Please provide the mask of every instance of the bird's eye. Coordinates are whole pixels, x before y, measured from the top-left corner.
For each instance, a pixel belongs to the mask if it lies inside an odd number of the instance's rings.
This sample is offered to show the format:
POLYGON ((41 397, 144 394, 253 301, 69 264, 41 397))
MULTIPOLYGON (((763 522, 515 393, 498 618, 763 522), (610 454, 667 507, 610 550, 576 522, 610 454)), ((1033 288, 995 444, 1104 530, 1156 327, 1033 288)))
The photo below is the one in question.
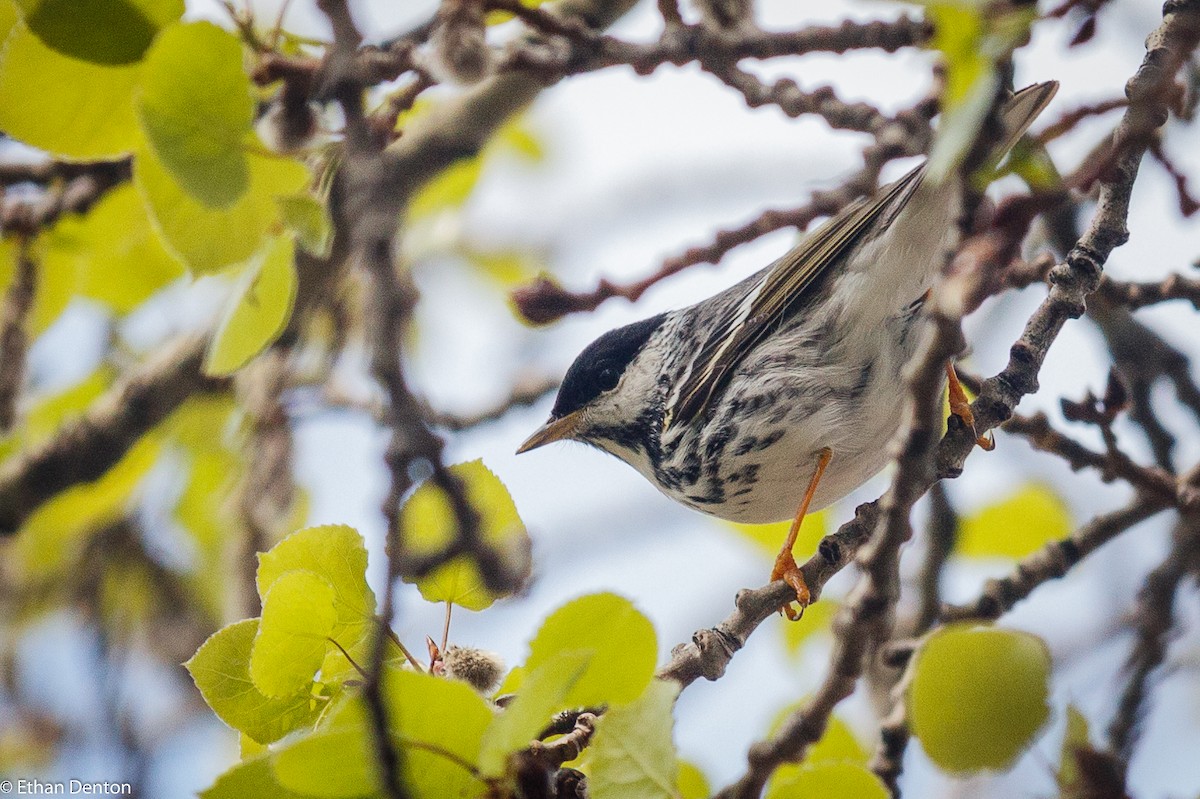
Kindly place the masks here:
POLYGON ((596 380, 599 387, 602 391, 607 391, 613 389, 619 381, 620 375, 619 371, 612 365, 604 365, 596 372, 596 380))

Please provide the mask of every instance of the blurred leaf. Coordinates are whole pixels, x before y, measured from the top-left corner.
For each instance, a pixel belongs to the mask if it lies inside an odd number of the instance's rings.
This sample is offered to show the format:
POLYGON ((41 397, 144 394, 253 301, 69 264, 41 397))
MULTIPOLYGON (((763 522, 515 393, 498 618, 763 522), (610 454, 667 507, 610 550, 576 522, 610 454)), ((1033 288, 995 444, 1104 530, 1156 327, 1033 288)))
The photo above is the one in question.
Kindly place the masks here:
POLYGON ((148 54, 143 68, 137 100, 143 130, 156 155, 182 188, 192 197, 213 208, 228 208, 247 191, 249 180, 248 166, 242 144, 251 128, 253 109, 250 81, 242 66, 242 46, 236 37, 207 21, 170 27, 158 36, 148 54))
POLYGON ((473 250, 462 253, 467 261, 481 272, 497 282, 503 287, 512 287, 526 283, 545 270, 545 265, 532 254, 518 250, 502 250, 489 252, 473 250))
POLYGON ((337 620, 333 586, 319 575, 309 571, 298 569, 286 572, 276 579, 264 598, 262 614, 250 657, 249 672, 255 686, 264 695, 277 698, 290 696, 310 686, 325 657, 329 637, 337 620))
POLYGON ((1055 192, 1063 189, 1063 180, 1045 147, 1033 139, 1027 137, 1017 142, 1011 152, 1005 169, 1018 175, 1031 190, 1042 192, 1055 192))
POLYGON ((276 781, 268 756, 261 755, 236 764, 217 778, 213 785, 199 794, 200 799, 304 799, 304 795, 287 790, 276 781))
POLYGON ((77 228, 73 234, 77 240, 82 294, 102 302, 119 314, 125 314, 133 310, 160 289, 183 275, 183 265, 166 250, 154 229, 138 194, 132 185, 127 184, 109 190, 83 218, 76 220, 77 228))
POLYGON ((781 622, 785 645, 788 652, 794 655, 799 654, 804 644, 816 636, 823 635, 831 631, 833 619, 841 606, 833 600, 823 597, 820 601, 807 606, 804 610, 803 618, 797 622, 792 622, 781 616, 781 622))
POLYGON ((676 785, 676 792, 680 799, 706 799, 712 792, 708 781, 703 772, 696 766, 690 762, 680 761, 678 777, 676 785))
MULTIPOLYGON (((490 25, 494 25, 509 21, 516 17, 509 11, 494 10, 486 12, 485 19, 485 24, 490 25)), ((548 1, 546 0, 521 0, 522 5, 531 8, 536 8, 548 1)))
POLYGON ((229 208, 216 209, 205 205, 187 193, 176 181, 150 148, 142 144, 138 149, 134 163, 134 181, 168 247, 182 259, 194 274, 210 274, 232 265, 245 262, 264 246, 268 232, 281 228, 281 213, 276 197, 296 194, 307 184, 309 175, 307 168, 300 162, 286 158, 251 153, 247 155, 249 187, 229 208))
POLYGON ((414 220, 419 220, 439 212, 458 208, 464 204, 477 184, 482 171, 483 161, 481 155, 457 161, 420 189, 413 198, 408 207, 408 215, 414 220))
POLYGON ((308 252, 320 257, 327 257, 332 240, 332 223, 326 206, 306 192, 277 198, 284 224, 295 233, 298 241, 308 252))
POLYGON ((260 743, 270 743, 313 721, 318 713, 307 690, 286 698, 271 698, 264 695, 256 688, 250 676, 249 666, 253 644, 260 621, 255 617, 228 625, 212 635, 185 664, 203 698, 222 721, 260 743))
POLYGON ((101 366, 82 380, 59 392, 38 398, 24 414, 21 423, 0 440, 0 459, 7 458, 19 451, 27 451, 50 439, 62 426, 77 419, 112 383, 116 372, 111 367, 101 366))
POLYGON ((530 656, 525 664, 526 671, 531 672, 560 653, 573 651, 592 652, 593 656, 587 668, 567 697, 566 705, 573 706, 617 705, 637 699, 652 678, 657 654, 656 636, 652 623, 626 599, 611 593, 599 593, 578 598, 559 608, 545 620, 530 646, 530 656))
POLYGON ((76 59, 107 65, 122 65, 136 63, 141 59, 159 29, 179 19, 184 10, 183 0, 57 0, 15 0, 25 15, 26 24, 48 46, 63 55, 76 59))
MULTIPOLYGON (((80 285, 80 254, 82 246, 76 233, 79 222, 77 218, 69 217, 45 231, 31 243, 30 254, 35 270, 35 283, 33 304, 29 317, 29 328, 34 335, 39 335, 55 322, 78 292, 80 285)), ((7 292, 16 276, 20 253, 20 245, 13 236, 0 240, 0 292, 7 292)))
MULTIPOLYGON (((530 126, 526 115, 517 115, 500 128, 496 136, 496 141, 498 145, 528 161, 536 163, 545 159, 545 151, 540 139, 530 126)), ((532 0, 535 6, 546 0, 532 0)), ((528 5, 530 0, 525 0, 528 5)))
POLYGON ((152 431, 138 440, 116 464, 95 481, 75 485, 59 493, 36 509, 25 521, 10 552, 28 575, 48 576, 70 565, 80 556, 90 535, 120 520, 127 514, 142 480, 157 460, 161 449, 161 437, 152 431))
POLYGON ((209 376, 225 376, 236 372, 276 340, 286 327, 295 303, 297 287, 294 241, 290 234, 275 237, 252 267, 241 277, 242 285, 230 300, 225 315, 214 336, 205 357, 203 369, 209 376))
POLYGON ((558 653, 527 673, 517 690, 517 696, 493 720, 484 734, 479 761, 480 773, 486 776, 500 776, 506 771, 508 759, 511 754, 527 747, 539 732, 546 727, 555 713, 573 706, 567 699, 591 663, 594 656, 590 650, 573 650, 558 653))
MULTIPOLYGON (((265 601, 276 580, 289 571, 306 570, 320 576, 332 586, 337 620, 329 634, 359 663, 364 664, 375 623, 375 596, 365 580, 367 554, 362 537, 355 529, 344 525, 325 525, 300 530, 284 539, 267 552, 260 554, 257 581, 259 596, 265 601)), ((323 681, 330 681, 356 670, 336 647, 330 647, 321 668, 323 681)))
MULTIPOLYGON (((763 552, 774 558, 784 543, 792 521, 785 521, 776 523, 762 524, 747 524, 732 522, 724 523, 729 527, 759 546, 763 552)), ((817 550, 820 540, 828 533, 829 513, 827 509, 805 515, 794 549, 797 560, 801 563, 817 550)))
POLYGON ((928 161, 927 178, 936 184, 956 169, 971 147, 989 109, 997 87, 996 63, 1028 36, 1029 26, 1037 15, 1034 7, 997 11, 977 0, 924 0, 927 19, 934 24, 934 34, 929 45, 942 53, 945 70, 945 87, 942 98, 941 119, 928 161))
POLYGON ((1016 493, 961 520, 956 552, 969 557, 1001 557, 1022 558, 1036 551, 1048 542, 1066 537, 1072 530, 1070 514, 1063 501, 1051 487, 1038 483, 1031 483, 1019 489, 1016 493))
POLYGON ((1056 777, 1056 781, 1061 792, 1065 795, 1070 795, 1073 789, 1079 785, 1081 776, 1076 751, 1090 746, 1089 727, 1087 719, 1074 704, 1068 704, 1066 711, 1066 725, 1061 747, 1060 764, 1056 777))
POLYGON ((121 636, 137 630, 140 626, 153 618, 164 595, 172 589, 171 579, 162 572, 151 574, 141 552, 106 562, 100 575, 96 601, 98 614, 110 636, 121 636))
POLYGON ((11 2, 0 2, 0 42, 6 40, 9 34, 20 20, 15 4, 11 2))
POLYGON ((518 692, 526 676, 526 669, 522 666, 518 666, 509 670, 495 693, 497 697, 518 692))
POLYGON ((132 100, 139 73, 138 66, 103 66, 67 57, 49 48, 21 22, 12 28, 0 60, 0 129, 10 136, 53 155, 68 159, 91 160, 119 157, 132 151, 138 139, 138 128, 132 100))
MULTIPOLYGON (((778 795, 774 789, 777 784, 791 785, 804 769, 833 764, 850 764, 861 767, 867 767, 870 755, 846 723, 836 716, 831 716, 821 739, 809 749, 801 765, 785 763, 776 770, 768 785, 768 795, 778 795)), ((806 704, 808 700, 803 700, 783 709, 777 714, 770 728, 770 734, 775 735, 790 716, 806 704)))
MULTIPOLYGON (((420 189, 409 203, 407 214, 411 220, 418 221, 443 212, 459 209, 465 204, 478 184, 485 163, 496 154, 506 152, 514 154, 529 162, 537 162, 544 158, 543 148, 522 117, 518 116, 504 124, 477 155, 456 162, 420 189)), ((437 108, 434 104, 423 100, 397 119, 397 128, 402 129, 437 108)))
POLYGON ((917 652, 914 678, 907 697, 911 730, 933 762, 945 772, 960 773, 1007 769, 1032 742, 1049 717, 1047 700, 1050 663, 1049 652, 1040 638, 1024 632, 953 624, 934 633, 917 652))
MULTIPOLYGON (((450 472, 462 481, 468 499, 479 514, 479 532, 483 540, 515 562, 528 561, 530 540, 509 493, 501 481, 479 459, 450 467, 450 472)), ((418 488, 400 510, 404 541, 408 549, 417 556, 440 552, 453 541, 455 535, 454 516, 449 499, 441 488, 429 481, 418 488)), ((500 595, 487 590, 474 558, 464 555, 455 558, 424 577, 414 581, 424 599, 434 602, 451 602, 470 610, 478 611, 489 607, 500 595)))
POLYGON ((862 765, 846 762, 828 762, 792 768, 784 778, 773 778, 765 795, 766 799, 855 799, 889 799, 891 794, 879 778, 862 765))
POLYGON ((652 680, 641 697, 626 705, 611 708, 600 717, 590 749, 588 788, 590 795, 596 799, 671 799, 675 797, 679 770, 673 739, 673 707, 681 686, 673 681, 652 680))

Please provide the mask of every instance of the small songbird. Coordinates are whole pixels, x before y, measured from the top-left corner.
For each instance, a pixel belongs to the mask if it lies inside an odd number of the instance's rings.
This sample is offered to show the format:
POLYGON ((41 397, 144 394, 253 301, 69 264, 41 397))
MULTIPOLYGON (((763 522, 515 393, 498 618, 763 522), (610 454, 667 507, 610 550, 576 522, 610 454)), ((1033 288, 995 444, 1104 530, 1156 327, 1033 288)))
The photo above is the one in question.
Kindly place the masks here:
MULTIPOLYGON (((787 580, 803 609, 810 598, 792 551, 803 514, 837 501, 879 472, 888 462, 887 444, 901 424, 902 369, 914 354, 918 318, 925 298, 938 277, 963 200, 959 180, 928 181, 923 163, 875 195, 849 205, 771 265, 707 300, 607 332, 581 352, 566 373, 548 421, 522 444, 518 453, 567 438, 591 444, 627 462, 671 498, 700 511, 732 521, 754 523, 794 520, 770 578, 787 580)), ((1020 138, 1053 97, 1059 84, 1047 81, 1016 92, 1002 110, 1003 135, 992 157, 997 162, 1020 138)), ((957 388, 952 368, 947 369, 953 394, 957 388)))

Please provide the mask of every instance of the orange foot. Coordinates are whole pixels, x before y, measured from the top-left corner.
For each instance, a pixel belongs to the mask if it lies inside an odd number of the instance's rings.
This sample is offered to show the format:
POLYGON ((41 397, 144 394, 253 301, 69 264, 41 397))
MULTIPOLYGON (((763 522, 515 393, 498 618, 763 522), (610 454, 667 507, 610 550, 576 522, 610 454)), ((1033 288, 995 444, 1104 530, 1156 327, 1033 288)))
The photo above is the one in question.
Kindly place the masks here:
POLYGON ((797 621, 802 617, 805 609, 811 602, 811 596, 802 573, 793 556, 790 552, 784 551, 777 556, 770 578, 771 582, 782 579, 796 592, 796 599, 800 607, 798 612, 789 601, 779 609, 792 621, 797 621))
POLYGON ((965 425, 976 435, 976 444, 985 451, 992 451, 995 447, 995 441, 990 432, 987 437, 979 436, 976 431, 974 416, 969 401, 952 364, 948 363, 946 367, 949 389, 949 400, 951 413, 960 418, 965 425))

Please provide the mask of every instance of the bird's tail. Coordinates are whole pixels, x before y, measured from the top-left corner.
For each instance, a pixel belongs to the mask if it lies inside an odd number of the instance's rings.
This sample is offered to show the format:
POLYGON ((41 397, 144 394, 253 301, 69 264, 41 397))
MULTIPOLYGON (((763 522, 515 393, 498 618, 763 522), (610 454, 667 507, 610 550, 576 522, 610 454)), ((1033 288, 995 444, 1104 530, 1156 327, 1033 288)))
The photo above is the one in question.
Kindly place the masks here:
POLYGON ((1048 81, 1043 83, 1033 84, 1018 91, 1007 102, 1001 113, 1004 137, 993 151, 993 161, 997 162, 1012 149, 1034 121, 1048 105, 1055 95, 1059 87, 1058 81, 1048 81))

